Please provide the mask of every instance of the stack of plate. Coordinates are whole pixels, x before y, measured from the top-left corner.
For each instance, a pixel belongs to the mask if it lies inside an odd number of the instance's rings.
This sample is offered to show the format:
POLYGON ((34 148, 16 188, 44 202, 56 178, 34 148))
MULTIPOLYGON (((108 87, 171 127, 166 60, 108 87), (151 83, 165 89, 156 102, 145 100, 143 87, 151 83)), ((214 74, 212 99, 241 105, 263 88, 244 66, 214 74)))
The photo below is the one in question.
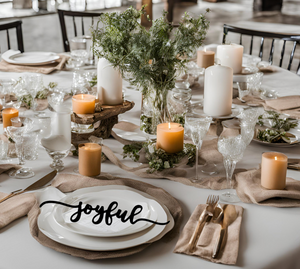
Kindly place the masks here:
POLYGON ((123 213, 127 210, 127 219, 133 208, 138 205, 142 206, 141 212, 134 216, 133 220, 142 219, 146 219, 151 221, 140 220, 133 224, 129 221, 123 222, 115 216, 111 219, 112 223, 107 225, 105 219, 106 214, 103 214, 104 218, 99 224, 95 224, 91 221, 98 222, 101 215, 94 211, 89 214, 82 213, 79 221, 75 222, 70 221, 76 216, 77 209, 58 204, 51 206, 49 204, 42 207, 41 212, 38 218, 38 226, 41 232, 51 239, 62 244, 82 249, 96 251, 111 251, 129 248, 146 243, 151 243, 158 240, 174 227, 174 220, 168 209, 151 196, 145 193, 129 187, 118 185, 112 185, 108 186, 100 186, 80 189, 63 197, 59 201, 63 203, 76 206, 82 201, 82 209, 87 203, 94 208, 98 205, 106 210, 112 202, 118 202, 118 207, 111 213, 115 213, 120 209, 123 213), (169 223, 165 225, 155 224, 157 223, 169 223))

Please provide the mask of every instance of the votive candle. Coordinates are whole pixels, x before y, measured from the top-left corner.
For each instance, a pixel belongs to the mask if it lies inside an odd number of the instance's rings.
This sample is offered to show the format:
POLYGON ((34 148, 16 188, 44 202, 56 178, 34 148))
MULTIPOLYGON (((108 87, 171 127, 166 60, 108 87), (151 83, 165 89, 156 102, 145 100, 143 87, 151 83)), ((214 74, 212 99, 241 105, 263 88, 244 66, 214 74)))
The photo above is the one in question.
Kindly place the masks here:
POLYGON ((215 56, 215 52, 211 51, 204 51, 198 50, 197 53, 197 65, 202 68, 206 68, 214 65, 215 56))
POLYGON ((157 137, 156 148, 160 148, 164 150, 165 152, 170 153, 175 153, 179 152, 183 150, 184 140, 184 129, 181 124, 170 122, 168 123, 162 123, 157 126, 157 137))
POLYGON ((88 176, 90 177, 99 175, 101 172, 101 158, 102 148, 99 144, 93 143, 83 143, 85 144, 81 144, 78 146, 79 154, 79 173, 84 176, 88 176))
POLYGON ((84 94, 77 94, 79 95, 74 95, 72 98, 72 102, 73 112, 77 114, 93 114, 95 111, 95 101, 96 97, 92 95, 84 94))
POLYGON ((286 178, 288 158, 285 154, 280 153, 276 152, 266 152, 262 154, 261 175, 261 184, 263 188, 274 190, 281 190, 285 188, 286 184, 286 178))
POLYGON ((11 118, 18 117, 19 115, 19 111, 17 109, 13 108, 7 108, 3 110, 2 113, 3 126, 4 130, 7 126, 12 126, 11 119, 11 118))

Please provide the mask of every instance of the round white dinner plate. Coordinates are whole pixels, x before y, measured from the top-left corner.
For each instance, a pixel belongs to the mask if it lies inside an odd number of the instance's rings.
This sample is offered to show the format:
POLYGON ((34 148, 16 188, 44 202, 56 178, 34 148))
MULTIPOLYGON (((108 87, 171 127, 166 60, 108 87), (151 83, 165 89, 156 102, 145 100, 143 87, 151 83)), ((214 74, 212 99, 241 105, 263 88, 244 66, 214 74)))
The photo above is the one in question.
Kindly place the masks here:
POLYGON ((11 63, 11 64, 24 65, 42 65, 46 64, 51 63, 60 58, 60 56, 55 53, 49 52, 23 52, 25 53, 20 53, 14 54, 9 57, 2 57, 5 61, 11 63))
MULTIPOLYGON (((142 205, 143 209, 140 213, 136 215, 134 219, 145 218, 153 221, 157 221, 159 211, 161 215, 165 214, 163 209, 155 200, 148 199, 139 194, 129 190, 103 190, 96 192, 91 192, 76 196, 72 195, 68 195, 60 201, 68 204, 77 205, 80 201, 84 204, 89 204, 94 207, 98 205, 102 206, 106 209, 112 201, 118 202, 118 209, 129 212, 127 215, 128 216, 135 205, 142 205)), ((141 221, 132 224, 128 222, 123 223, 114 216, 112 225, 108 226, 104 220, 98 225, 92 224, 93 213, 88 215, 83 214, 81 218, 78 222, 70 222, 70 216, 77 211, 61 205, 56 205, 53 212, 54 218, 59 225, 75 233, 91 236, 111 237, 129 235, 144 230, 153 225, 151 222, 141 221)))
POLYGON ((115 127, 111 129, 116 133, 116 135, 119 137, 126 140, 134 142, 145 142, 149 139, 156 139, 156 135, 153 135, 147 134, 140 130, 139 127, 134 130, 135 131, 130 132, 119 129, 115 127))
MULTIPOLYGON (((174 220, 167 207, 161 204, 169 222, 167 225, 153 225, 142 231, 129 235, 117 237, 95 237, 77 234, 70 231, 58 225, 54 218, 53 211, 53 207, 42 207, 41 212, 38 218, 38 226, 41 232, 51 239, 59 243, 73 247, 87 250, 98 251, 111 251, 129 248, 146 243, 153 243, 161 238, 174 227, 174 220)), ((145 193, 126 186, 116 185, 112 185, 110 186, 102 186, 80 189, 74 192, 77 195, 90 192, 93 190, 97 191, 103 189, 118 189, 131 190, 142 195, 143 196, 150 199, 154 199, 153 197, 145 193)), ((160 215, 156 221, 160 222, 160 215)))
POLYGON ((286 148, 298 146, 300 145, 299 142, 300 142, 298 137, 295 137, 298 139, 298 143, 291 144, 287 143, 271 143, 264 141, 262 141, 256 138, 253 138, 253 142, 254 141, 260 144, 267 146, 273 147, 286 148))

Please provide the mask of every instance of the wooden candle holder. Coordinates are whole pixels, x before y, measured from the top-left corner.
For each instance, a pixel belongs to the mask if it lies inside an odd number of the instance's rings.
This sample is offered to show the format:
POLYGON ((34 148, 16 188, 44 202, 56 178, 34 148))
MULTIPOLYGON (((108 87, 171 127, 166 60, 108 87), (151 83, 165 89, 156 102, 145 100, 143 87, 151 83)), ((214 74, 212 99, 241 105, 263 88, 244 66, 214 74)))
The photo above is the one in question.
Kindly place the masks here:
POLYGON ((71 121, 78 124, 83 124, 87 125, 90 124, 94 124, 95 131, 89 133, 71 133, 71 137, 72 143, 77 148, 78 142, 87 141, 90 136, 94 136, 103 138, 103 139, 107 138, 111 135, 111 131, 113 127, 118 121, 118 115, 130 110, 134 107, 135 103, 126 100, 120 105, 111 106, 107 105, 101 105, 101 107, 96 104, 95 108, 96 112, 93 114, 84 114, 84 115, 73 113, 71 116, 71 121))

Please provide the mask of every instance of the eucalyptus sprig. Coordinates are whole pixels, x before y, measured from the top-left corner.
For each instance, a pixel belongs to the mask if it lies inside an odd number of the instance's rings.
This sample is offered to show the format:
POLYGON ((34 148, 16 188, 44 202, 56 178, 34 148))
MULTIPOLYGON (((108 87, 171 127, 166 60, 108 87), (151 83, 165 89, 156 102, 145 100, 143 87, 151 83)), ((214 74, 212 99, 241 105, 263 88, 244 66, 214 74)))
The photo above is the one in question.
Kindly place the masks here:
POLYGON ((189 144, 184 144, 183 150, 177 153, 170 154, 165 152, 163 149, 157 149, 155 142, 149 141, 141 143, 136 143, 129 145, 125 145, 123 148, 123 158, 129 157, 136 162, 138 162, 141 154, 142 150, 144 150, 145 158, 147 159, 149 166, 148 173, 153 173, 156 171, 161 171, 170 168, 174 168, 183 158, 187 157, 188 159, 187 165, 193 166, 195 163, 196 148, 195 145, 189 144))

